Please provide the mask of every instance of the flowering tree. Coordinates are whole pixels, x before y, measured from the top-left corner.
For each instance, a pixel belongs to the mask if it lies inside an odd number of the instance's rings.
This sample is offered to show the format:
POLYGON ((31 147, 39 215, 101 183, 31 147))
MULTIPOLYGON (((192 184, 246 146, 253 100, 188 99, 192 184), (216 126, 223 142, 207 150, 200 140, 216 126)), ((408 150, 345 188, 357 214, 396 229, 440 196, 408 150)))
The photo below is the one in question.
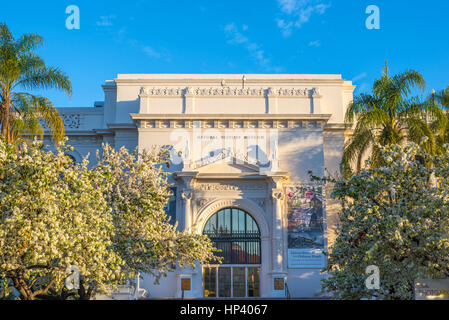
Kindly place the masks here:
POLYGON ((66 269, 73 264, 79 268, 83 287, 89 292, 104 289, 123 280, 121 269, 124 262, 114 250, 110 250, 114 233, 113 219, 104 196, 108 184, 102 184, 109 178, 100 172, 87 169, 87 160, 76 166, 69 157, 64 154, 66 148, 61 145, 55 153, 45 151, 41 142, 34 141, 31 145, 22 144, 17 147, 0 139, 0 278, 7 279, 20 294, 21 299, 30 300, 51 290, 62 290, 65 280, 68 276, 66 269))
POLYGON ((111 181, 105 193, 105 197, 112 212, 115 229, 114 248, 126 263, 124 270, 130 273, 138 272, 154 275, 157 281, 169 271, 173 271, 176 265, 181 267, 194 266, 195 261, 205 263, 214 259, 214 249, 210 240, 207 236, 177 231, 177 226, 169 223, 165 210, 171 194, 167 180, 167 175, 163 170, 164 163, 168 162, 169 154, 162 149, 155 149, 148 151, 129 153, 124 147, 117 152, 108 145, 104 145, 102 157, 97 156, 98 164, 93 171, 110 175, 111 181))
POLYGON ((432 157, 414 143, 402 147, 396 145, 380 148, 385 159, 385 165, 375 169, 365 170, 349 179, 337 181, 334 188, 333 197, 340 200, 343 208, 340 218, 339 234, 329 256, 327 271, 329 275, 328 279, 323 280, 323 289, 331 293, 338 299, 357 299, 366 298, 389 299, 413 299, 413 280, 427 278, 449 278, 449 151, 447 145, 444 154, 432 157), (370 265, 376 265, 380 271, 380 290, 368 289, 365 284, 366 277, 365 270, 370 265))
POLYGON ((180 267, 193 266, 196 261, 207 262, 214 259, 212 242, 206 236, 180 232, 168 220, 164 210, 170 196, 167 180, 162 168, 166 153, 160 150, 131 154, 124 148, 117 152, 108 145, 104 146, 102 156, 95 168, 89 169, 87 159, 76 165, 65 153, 69 147, 59 144, 56 153, 44 151, 42 143, 35 141, 30 145, 22 144, 17 147, 0 139, 0 278, 4 279, 2 287, 12 286, 19 291, 21 299, 32 299, 47 294, 63 299, 74 295, 82 299, 89 299, 98 292, 109 292, 141 272, 155 275, 157 280, 168 271, 172 271, 177 263, 180 267), (66 270, 71 266, 77 266, 81 276, 78 290, 68 290, 64 287, 67 276, 66 270))

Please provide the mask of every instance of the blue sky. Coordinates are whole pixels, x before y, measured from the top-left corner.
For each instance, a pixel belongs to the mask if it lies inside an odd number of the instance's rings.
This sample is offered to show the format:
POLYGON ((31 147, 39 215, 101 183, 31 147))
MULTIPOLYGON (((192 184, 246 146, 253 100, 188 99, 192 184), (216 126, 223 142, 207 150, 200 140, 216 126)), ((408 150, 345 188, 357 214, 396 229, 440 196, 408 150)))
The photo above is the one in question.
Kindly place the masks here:
POLYGON ((439 90, 449 86, 449 0, 416 1, 412 0, 257 0, 203 0, 127 1, 105 0, 88 1, 74 0, 70 1, 20 1, 20 9, 15 1, 3 2, 0 11, 0 21, 6 22, 16 37, 23 33, 37 33, 45 38, 45 46, 37 51, 49 65, 60 67, 69 75, 73 86, 72 99, 53 91, 44 92, 59 107, 89 107, 96 100, 103 100, 102 84, 105 80, 115 78, 118 73, 236 73, 240 74, 261 73, 339 74, 358 85, 357 92, 368 90, 373 80, 378 77, 386 59, 393 73, 409 68, 422 72, 427 82, 427 90, 439 90), (67 15, 65 11, 68 5, 77 5, 80 9, 80 30, 68 30, 65 25, 67 15), (380 8, 380 30, 369 30, 364 26, 368 15, 364 12, 369 4, 380 8))

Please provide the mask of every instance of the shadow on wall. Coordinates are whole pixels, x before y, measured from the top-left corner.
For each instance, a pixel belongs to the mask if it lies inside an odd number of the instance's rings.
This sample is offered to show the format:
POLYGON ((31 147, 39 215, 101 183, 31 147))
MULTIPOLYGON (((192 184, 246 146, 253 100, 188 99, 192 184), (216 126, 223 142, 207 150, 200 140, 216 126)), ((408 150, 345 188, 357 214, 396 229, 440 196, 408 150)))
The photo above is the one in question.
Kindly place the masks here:
POLYGON ((316 175, 324 175, 324 160, 323 137, 322 132, 302 132, 300 133, 284 133, 279 135, 280 143, 279 141, 280 150, 279 150, 281 161, 281 170, 290 172, 293 179, 298 179, 304 182, 309 181, 309 177, 308 172, 311 171, 316 175))
POLYGON ((306 298, 314 297, 319 298, 323 296, 320 290, 317 291, 317 288, 321 288, 321 280, 326 276, 322 274, 321 275, 320 270, 317 270, 290 269, 288 279, 287 277, 287 282, 292 299, 293 298, 306 298))
POLYGON ((116 104, 116 110, 115 121, 118 123, 133 123, 133 121, 130 116, 129 114, 132 113, 139 113, 140 109, 140 99, 136 99, 134 100, 127 100, 117 101, 116 104))

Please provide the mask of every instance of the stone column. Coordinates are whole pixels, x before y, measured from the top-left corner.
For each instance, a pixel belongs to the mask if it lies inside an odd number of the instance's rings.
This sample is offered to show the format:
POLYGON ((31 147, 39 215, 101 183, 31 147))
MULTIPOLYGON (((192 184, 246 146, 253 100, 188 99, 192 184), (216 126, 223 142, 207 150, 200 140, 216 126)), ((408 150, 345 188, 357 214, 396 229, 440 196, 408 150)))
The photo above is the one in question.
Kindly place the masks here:
POLYGON ((273 208, 273 230, 272 234, 273 256, 273 271, 280 272, 283 268, 283 259, 282 252, 283 254, 282 241, 282 213, 281 202, 283 199, 283 194, 282 190, 278 189, 272 190, 273 208))
MULTIPOLYGON (((187 172, 181 172, 175 173, 175 178, 179 183, 180 188, 179 199, 181 202, 181 214, 177 216, 182 216, 180 224, 183 231, 190 232, 195 232, 192 230, 193 224, 192 200, 194 192, 194 188, 193 185, 197 172, 185 171, 187 172)), ((181 287, 182 279, 190 279, 191 283, 191 290, 184 292, 184 297, 192 297, 201 296, 201 277, 198 279, 198 271, 201 275, 201 268, 197 268, 195 269, 189 266, 183 269, 181 269, 178 264, 176 267, 177 287, 176 295, 178 298, 182 297, 182 292, 181 287)))
POLYGON ((287 230, 284 222, 283 201, 285 197, 283 189, 283 182, 288 180, 290 174, 283 172, 276 173, 271 173, 267 174, 271 177, 272 183, 271 195, 272 201, 272 232, 271 236, 272 250, 272 269, 270 273, 271 279, 271 297, 285 298, 286 296, 285 284, 287 279, 288 274, 285 268, 287 259, 286 250, 284 250, 286 246, 285 239, 287 230))
POLYGON ((192 191, 189 189, 184 189, 181 195, 182 200, 183 198, 184 216, 184 230, 189 232, 191 231, 192 223, 191 203, 192 195, 192 191))
POLYGON ((180 224, 183 230, 187 231, 191 231, 193 224, 193 218, 191 202, 194 192, 194 181, 196 176, 198 172, 184 171, 175 173, 175 179, 181 183, 179 183, 180 191, 179 196, 181 203, 181 213, 178 217, 182 216, 181 220, 182 224, 180 224))

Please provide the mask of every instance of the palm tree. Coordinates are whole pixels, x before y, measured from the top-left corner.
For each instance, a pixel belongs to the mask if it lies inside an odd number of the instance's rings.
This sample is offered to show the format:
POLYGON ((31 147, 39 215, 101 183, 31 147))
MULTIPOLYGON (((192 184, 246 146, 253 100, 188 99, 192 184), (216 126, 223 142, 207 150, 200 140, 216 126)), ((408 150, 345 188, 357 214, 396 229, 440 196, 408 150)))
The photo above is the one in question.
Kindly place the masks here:
POLYGON ((445 144, 449 143, 449 86, 446 89, 439 92, 432 91, 432 95, 428 99, 428 103, 443 110, 441 114, 437 115, 431 124, 431 129, 435 137, 435 141, 437 150, 437 153, 442 153, 445 144))
POLYGON ((48 126, 54 139, 58 141, 64 137, 64 126, 56 108, 48 98, 19 90, 39 90, 53 88, 60 90, 70 96, 72 92, 71 84, 67 76, 57 68, 46 66, 44 61, 32 51, 43 44, 43 38, 36 34, 25 34, 16 40, 5 23, 0 23, 0 113, 1 135, 9 142, 13 142, 23 135, 33 135, 37 134, 44 135, 41 120, 48 126))
POLYGON ((436 98, 439 103, 447 110, 449 110, 449 86, 444 90, 443 90, 436 94, 436 98))
POLYGON ((352 136, 347 141, 345 145, 341 168, 346 177, 352 175, 354 165, 356 173, 360 171, 363 165, 362 160, 371 155, 373 168, 382 165, 383 161, 379 146, 384 146, 392 144, 401 144, 408 140, 421 144, 423 137, 429 137, 424 146, 432 153, 436 152, 435 138, 426 117, 441 118, 441 109, 436 105, 411 96, 416 89, 423 91, 425 87, 425 82, 421 74, 413 70, 409 70, 390 76, 388 66, 386 62, 381 78, 374 82, 371 95, 363 93, 355 97, 353 102, 349 107, 345 116, 345 123, 354 128, 352 136))

